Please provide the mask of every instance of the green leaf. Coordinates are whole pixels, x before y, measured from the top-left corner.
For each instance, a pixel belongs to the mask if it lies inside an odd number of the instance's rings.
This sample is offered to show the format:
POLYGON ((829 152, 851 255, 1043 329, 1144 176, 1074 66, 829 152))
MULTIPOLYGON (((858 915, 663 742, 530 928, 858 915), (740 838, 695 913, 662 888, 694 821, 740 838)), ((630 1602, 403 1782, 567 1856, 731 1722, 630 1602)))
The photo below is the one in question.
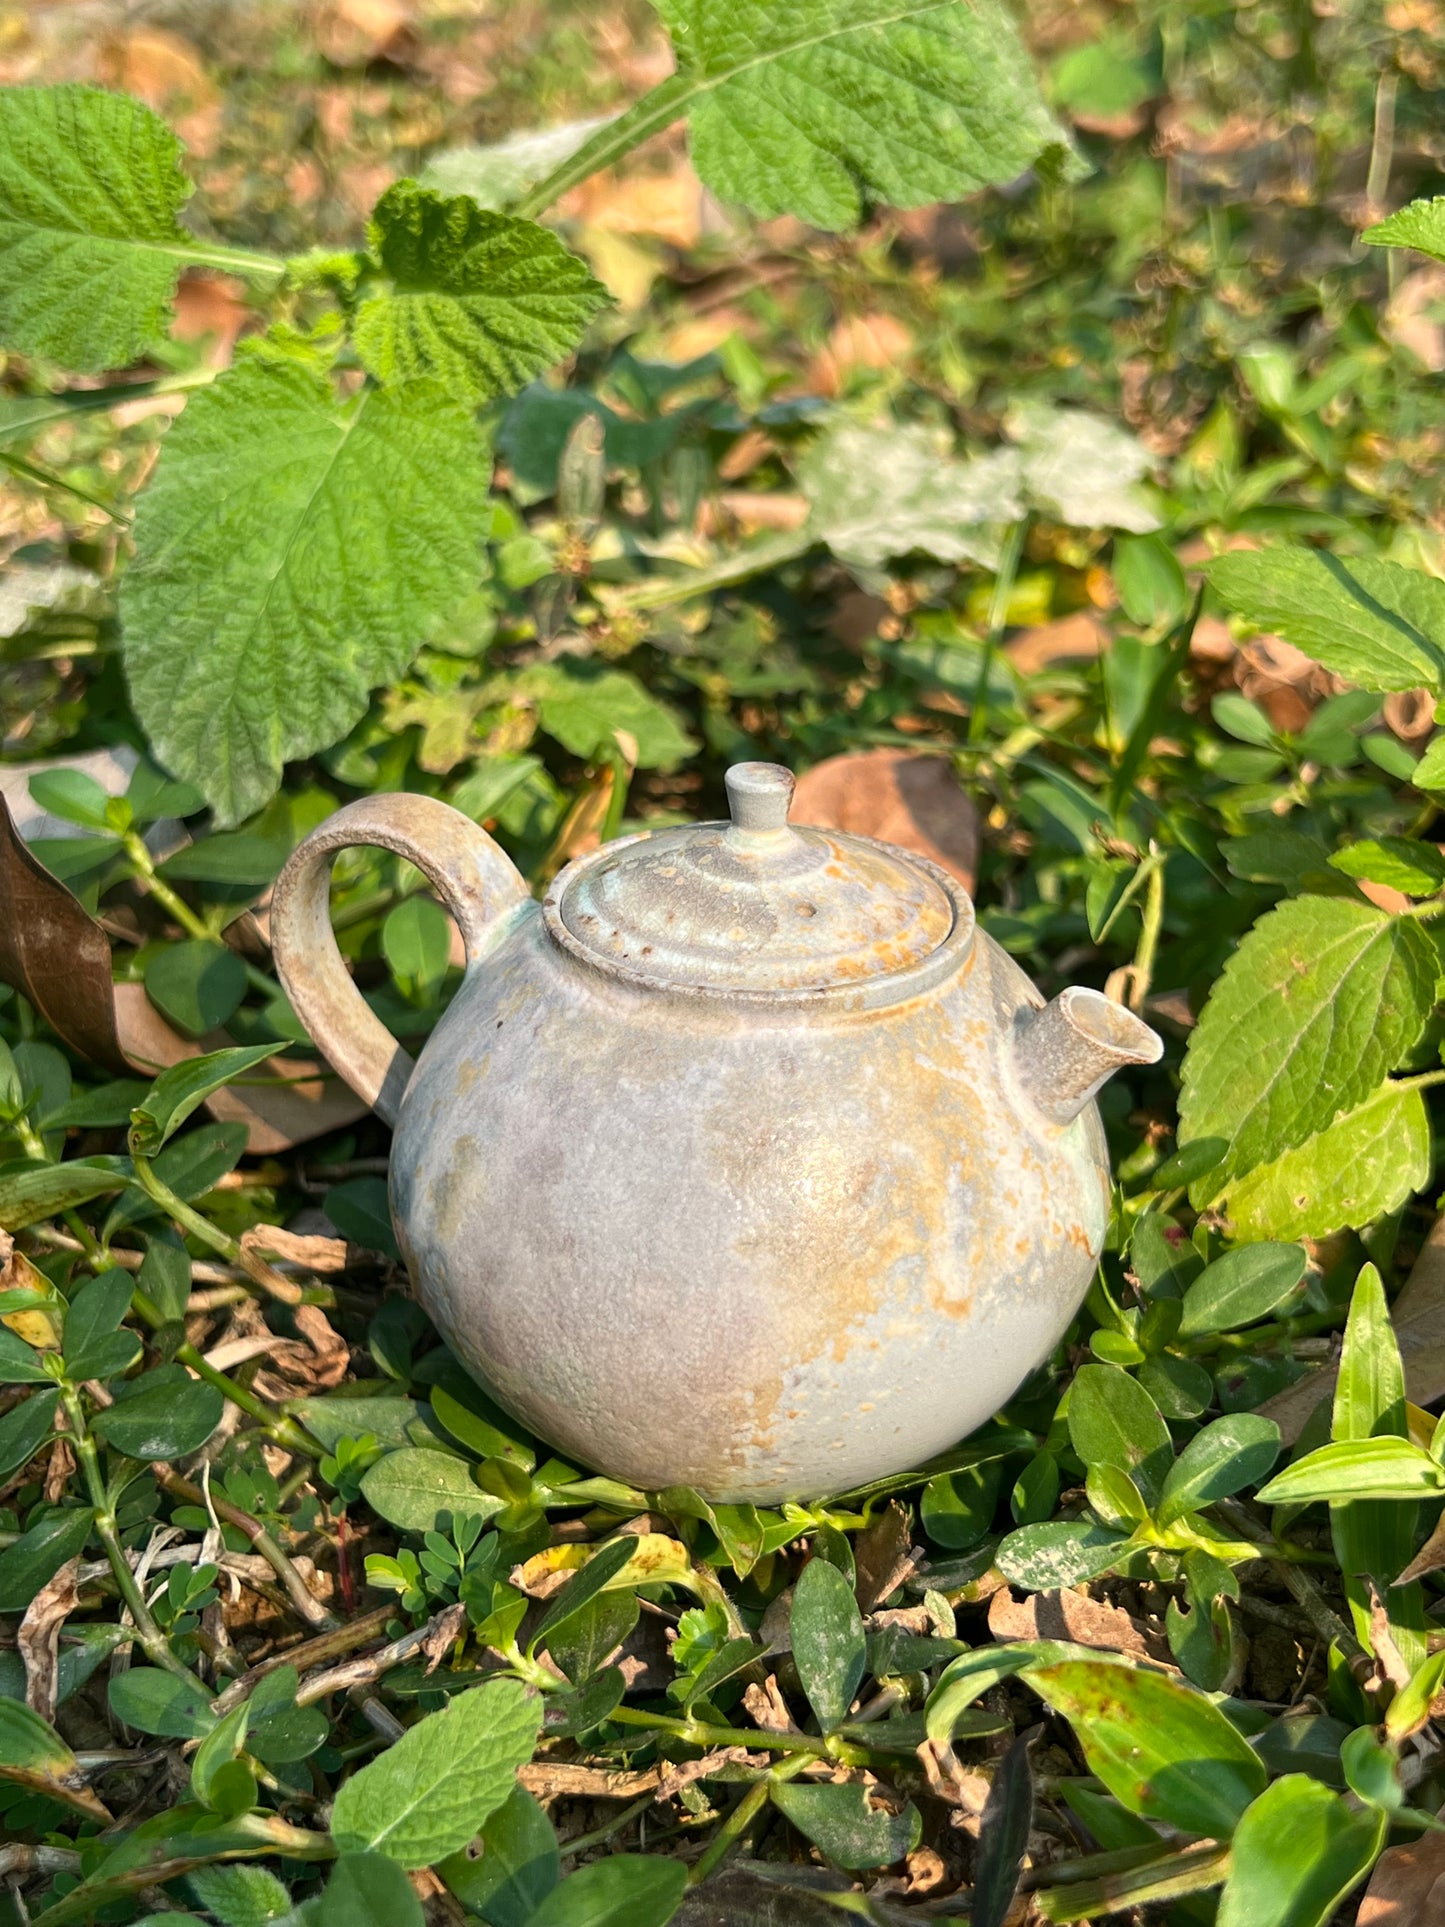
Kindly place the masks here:
POLYGON ((159 1236, 152 1238, 135 1280, 138 1289, 149 1298, 165 1320, 175 1321, 184 1318, 192 1282, 191 1259, 184 1246, 159 1236))
POLYGON ((284 1045, 275 1043, 241 1048, 228 1048, 186 1059, 162 1072, 132 1116, 131 1144, 135 1153, 153 1159, 171 1136, 212 1093, 283 1049, 284 1045))
POLYGON ((186 1739, 203 1738, 218 1724, 207 1694, 161 1668, 134 1666, 111 1677, 107 1691, 111 1710, 119 1720, 138 1731, 162 1737, 186 1739))
POLYGON ((1029 1667, 1071 1659, 1092 1657, 1087 1650, 1063 1641, 1008 1642, 967 1652, 948 1664, 926 1702, 925 1727, 929 1739, 943 1745, 951 1740, 960 1717, 983 1693, 1029 1667))
POLYGON ((1189 606, 1189 592, 1184 572, 1172 548, 1154 532, 1138 535, 1122 533, 1115 537, 1113 548, 1113 576, 1123 610, 1130 621, 1145 629, 1180 620, 1189 606))
POLYGON ((969 1927, 1004 1927, 1017 1889, 1034 1817, 1034 1788, 1030 1757, 1031 1736, 1023 1734, 1013 1740, 994 1770, 982 1815, 970 1902, 969 1927))
POLYGON ((273 882, 289 854, 285 845, 244 833, 208 835, 183 848, 163 863, 162 873, 167 881, 189 880, 257 888, 273 882))
POLYGON ((0 1384, 51 1383, 50 1374, 44 1369, 39 1352, 7 1327, 0 1325, 0 1384))
POLYGON ((410 1869, 425 1866, 461 1849, 514 1789, 516 1768, 530 1759, 543 1719, 539 1694, 514 1680, 501 1680, 461 1693, 406 1732, 387 1752, 352 1775, 336 1794, 331 1830, 341 1852, 376 1851, 410 1869))
POLYGON ((265 1675, 252 1692, 248 1703, 251 1719, 246 1751, 268 1766, 291 1764, 310 1757, 326 1742, 330 1724, 320 1707, 296 1705, 298 1675, 295 1667, 287 1665, 265 1675))
POLYGON ((1349 876, 1382 884, 1417 898, 1432 896, 1445 884, 1445 857, 1436 846, 1417 839, 1391 836, 1379 838, 1363 838, 1334 853, 1329 859, 1331 865, 1349 876))
POLYGON ((425 1918, 420 1902, 400 1866, 378 1854, 366 1852, 342 1852, 315 1909, 314 1927, 424 1927, 425 1918))
POLYGON ((187 1877, 187 1883, 199 1903, 226 1927, 268 1927, 271 1922, 280 1922, 292 1909, 292 1900, 288 1891, 275 1876, 262 1867, 243 1865, 214 1865, 193 1870, 187 1877))
POLYGON ((921 1817, 911 1801, 896 1815, 869 1804, 868 1790, 860 1783, 809 1786, 794 1782, 774 1783, 770 1794, 776 1807, 834 1864, 851 1872, 892 1864, 913 1850, 921 1835, 921 1817))
POLYGON ((1073 1586, 1110 1570, 1120 1557, 1127 1542, 1118 1531, 1084 1520, 1051 1522, 1026 1526, 1004 1536, 995 1552, 995 1564, 1011 1583, 1032 1591, 1047 1591, 1073 1586))
POLYGON ((660 1856, 615 1853, 582 1867, 553 1889, 526 1922, 526 1927, 665 1927, 680 1907, 686 1887, 687 1869, 681 1861, 660 1856))
POLYGON ((1226 1839, 1267 1780, 1266 1768, 1239 1732, 1204 1696, 1155 1673, 1097 1661, 1069 1661, 1028 1670, 1026 1680, 1048 1705, 1071 1721, 1090 1769, 1125 1807, 1147 1819, 1162 1821, 1188 1832, 1226 1839))
POLYGON ((1229 1873, 1220 1896, 1216 1927, 1322 1927, 1370 1867, 1383 1844, 1387 1824, 1384 1814, 1353 1811, 1340 1796, 1308 1776, 1293 1774, 1278 1780, 1248 1808, 1234 1833, 1229 1873))
POLYGON ((1111 1466, 1129 1475, 1150 1507, 1157 1502, 1174 1457, 1167 1426, 1148 1392, 1122 1368, 1110 1364, 1089 1364, 1078 1369, 1067 1397, 1070 1442, 1086 1466, 1111 1466))
POLYGON ((288 1404, 287 1408, 329 1453, 334 1453, 340 1440, 371 1435, 384 1447, 403 1448, 413 1443, 409 1428, 427 1415, 427 1406, 418 1399, 370 1396, 362 1398, 310 1397, 288 1404))
POLYGON ((25 1466, 50 1436, 53 1429, 55 1407, 59 1396, 58 1389, 35 1391, 0 1418, 0 1480, 8 1479, 11 1474, 25 1466))
POLYGON ((244 961, 219 942, 189 940, 166 945, 155 953, 145 971, 146 994, 157 1009, 188 1037, 196 1038, 227 1023, 243 1001, 248 983, 244 961))
POLYGON ((624 1535, 599 1548, 557 1594, 537 1628, 529 1649, 535 1652, 582 1614, 631 1560, 637 1549, 635 1538, 624 1535))
POLYGON ((77 1160, 59 1165, 12 1166, 0 1174, 0 1228, 14 1232, 97 1197, 123 1190, 130 1181, 129 1167, 116 1160, 77 1160))
POLYGON ((1210 585, 1230 608, 1263 630, 1278 634, 1333 672, 1370 691, 1404 690, 1424 686, 1439 692, 1445 673, 1445 658, 1435 638, 1445 636, 1445 583, 1420 571, 1375 558, 1341 558, 1329 552, 1300 546, 1252 552, 1238 550, 1216 558, 1206 570, 1210 585))
POLYGON ((0 1774, 8 1767, 37 1770, 53 1778, 76 1771, 76 1761, 72 1750, 47 1721, 22 1701, 6 1698, 0 1700, 0 1774))
POLYGON ((1445 1470, 1422 1448, 1405 1439, 1382 1437, 1337 1442, 1321 1447, 1284 1469, 1258 1494, 1262 1502, 1276 1505, 1361 1499, 1414 1500, 1445 1495, 1445 1470))
POLYGON ((250 1705, 244 1702, 218 1720, 191 1759, 191 1788, 193 1797, 205 1805, 214 1805, 213 1788, 223 1767, 235 1761, 244 1748, 250 1717, 250 1705))
POLYGON ((394 977, 408 994, 427 995, 444 979, 450 957, 451 921, 440 905, 428 897, 417 895, 404 900, 388 913, 381 930, 381 948, 394 977))
POLYGON ((211 1384, 192 1378, 179 1364, 148 1371, 139 1378, 115 1385, 116 1403, 94 1415, 91 1428, 113 1448, 136 1460, 149 1461, 179 1457, 198 1450, 219 1424, 224 1407, 224 1395, 211 1384))
POLYGON ((36 773, 29 778, 28 785, 32 799, 50 814, 85 827, 106 831, 113 828, 107 813, 110 794, 91 776, 75 768, 57 768, 36 773))
POLYGON ((1415 1043, 1434 1005, 1437 965, 1429 938, 1416 921, 1391 917, 1371 905, 1342 898, 1300 897, 1264 916, 1238 947, 1211 992, 1185 1055, 1180 1103, 1180 1141, 1212 1137, 1230 1140, 1224 1161, 1199 1182, 1197 1204, 1217 1195, 1231 1179, 1301 1144, 1371 1095, 1415 1043))
POLYGON ((374 1510, 391 1524, 416 1532, 436 1530, 439 1511, 488 1519, 504 1508, 504 1501, 485 1492, 473 1481, 470 1464, 447 1453, 422 1447, 407 1447, 385 1455, 369 1468, 361 1482, 361 1493, 374 1510))
POLYGON ((140 499, 135 522, 136 559, 126 571, 121 594, 126 664, 134 706, 158 757, 201 789, 225 828, 261 807, 275 791, 283 763, 334 744, 362 714, 372 686, 400 674, 431 629, 476 584, 489 466, 475 425, 461 405, 425 383, 394 391, 370 389, 341 404, 312 369, 251 361, 228 370, 190 403, 165 440, 156 475, 140 499))
MULTIPOLYGON (((767 217, 791 212, 814 226, 837 231, 857 225, 871 200, 905 208, 960 199, 983 186, 1012 179, 1065 138, 1044 107, 1010 16, 992 0, 966 7, 911 0, 808 0, 783 10, 759 0, 658 0, 678 57, 679 73, 617 126, 660 106, 688 115, 693 164, 712 192, 767 217)), ((616 142, 610 128, 597 141, 616 142)), ((593 142, 577 158, 584 165, 593 142)))
POLYGON ((1361 233, 1360 239, 1371 246, 1408 247, 1445 261, 1445 197, 1417 199, 1361 233))
POLYGON ((67 1508, 43 1519, 28 1528, 14 1544, 0 1554, 0 1613, 23 1613, 41 1589, 67 1561, 81 1552, 89 1535, 93 1514, 90 1508, 67 1508))
POLYGON ((133 98, 82 86, 0 88, 0 341, 9 350, 49 359, 78 374, 124 367, 167 332, 171 299, 180 269, 199 247, 175 220, 192 187, 183 170, 180 142, 160 118, 133 98))
POLYGON ((849 1581, 836 1566, 815 1556, 804 1569, 795 1586, 789 1622, 793 1656, 803 1688, 824 1732, 829 1732, 845 1720, 866 1668, 866 1640, 859 1610, 849 1581))
POLYGON ((639 767, 669 769, 698 748, 675 711, 649 693, 637 679, 624 671, 600 668, 575 658, 564 658, 554 663, 537 664, 517 678, 518 693, 535 698, 543 728, 573 754, 588 760, 612 750, 620 730, 635 741, 639 767))
POLYGON ((1308 1260, 1304 1249, 1296 1243, 1267 1242, 1237 1246, 1210 1264, 1184 1293, 1180 1332, 1183 1337, 1234 1330, 1261 1321, 1293 1294, 1305 1272, 1308 1260))
POLYGON ((1290 1238, 1323 1237, 1344 1227, 1360 1228, 1391 1212, 1429 1183, 1433 1165, 1430 1117, 1421 1091, 1387 1082, 1361 1104, 1300 1145, 1255 1168, 1228 1189, 1227 1210, 1237 1233, 1246 1236, 1290 1238))
POLYGON ((1197 1433, 1184 1448, 1165 1481, 1156 1519, 1161 1526, 1263 1480, 1278 1456, 1281 1440, 1279 1426, 1272 1420, 1254 1414, 1238 1413, 1220 1418, 1197 1433))
POLYGON ((1340 1758, 1347 1786, 1360 1800, 1390 1812, 1396 1812, 1407 1803, 1399 1772, 1400 1761, 1396 1746, 1379 1741, 1373 1727, 1363 1726, 1350 1733, 1341 1745, 1340 1758))
POLYGON ((370 227, 371 244, 394 285, 360 303, 352 333, 363 365, 387 383, 431 377, 472 403, 514 391, 577 348, 591 317, 610 301, 606 290, 548 228, 509 215, 484 210, 464 194, 451 199, 405 178, 393 184, 376 204, 370 227))
POLYGON ((488 1927, 527 1927, 535 1911, 560 1880, 560 1848, 553 1826, 536 1798, 519 1784, 481 1828, 482 1855, 475 1859, 462 1851, 440 1862, 435 1871, 465 1908, 488 1923, 488 1927))

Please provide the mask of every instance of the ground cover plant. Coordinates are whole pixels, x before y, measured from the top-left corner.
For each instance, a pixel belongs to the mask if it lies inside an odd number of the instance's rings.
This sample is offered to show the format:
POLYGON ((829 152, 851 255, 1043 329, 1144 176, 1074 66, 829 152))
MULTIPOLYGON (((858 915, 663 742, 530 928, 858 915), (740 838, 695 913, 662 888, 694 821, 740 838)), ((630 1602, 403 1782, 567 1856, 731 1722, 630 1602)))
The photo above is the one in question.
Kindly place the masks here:
MULTIPOLYGON (((1441 19, 1433 9, 1097 7, 812 4, 553 10, 344 5, 118 13, 98 34, 0 14, 1 781, 15 818, 0 837, 0 1908, 13 1921, 488 1922, 493 1927, 1134 1918, 1260 1927, 1414 1918, 1441 1866, 1445 1441, 1434 1114, 1441 1070, 1445 640, 1441 19), (491 829, 538 886, 599 837, 717 814, 727 762, 929 751, 943 805, 911 830, 977 880, 980 920, 1046 989, 1095 982, 1158 1025, 1169 1052, 1103 1095, 1117 1181, 1106 1257, 1067 1341, 987 1428, 918 1473, 776 1512, 630 1489, 524 1435, 470 1383, 407 1295, 385 1209, 386 1134, 318 1064, 270 968, 266 894, 292 846, 343 800, 395 788, 442 796, 491 829)), ((416 1049, 459 981, 447 917, 399 859, 355 850, 338 865, 334 920, 368 1001, 416 1049)), ((898 833, 876 765, 852 804, 898 833)))

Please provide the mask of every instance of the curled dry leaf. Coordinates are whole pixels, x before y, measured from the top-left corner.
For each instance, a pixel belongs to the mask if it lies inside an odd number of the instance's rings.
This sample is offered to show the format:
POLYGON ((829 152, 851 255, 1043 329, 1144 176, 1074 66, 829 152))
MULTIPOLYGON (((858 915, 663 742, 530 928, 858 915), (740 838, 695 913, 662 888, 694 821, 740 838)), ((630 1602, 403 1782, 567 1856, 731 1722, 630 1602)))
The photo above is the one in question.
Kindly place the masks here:
POLYGON ((110 944, 103 930, 74 897, 30 852, 13 824, 7 803, 0 797, 0 977, 25 996, 64 1043, 80 1055, 116 1073, 127 1072, 128 1066, 117 1033, 112 992, 110 944))
POLYGON ((1107 632, 1097 616, 1087 609, 1046 623, 1026 628, 1009 639, 1004 646, 1004 653, 1021 675, 1030 676, 1062 662, 1076 662, 1096 659, 1106 646, 1107 632))
POLYGON ((961 788, 946 757, 889 748, 832 756, 799 778, 791 812, 794 823, 823 825, 885 841, 924 856, 954 876, 971 892, 977 879, 978 823, 975 809, 961 788))
POLYGON ((1150 1657, 1148 1644, 1132 1618, 1121 1609, 1070 1589, 1033 1594, 1019 1601, 1006 1589, 994 1594, 989 1604, 988 1621, 990 1632, 997 1641, 1065 1640, 1078 1645, 1140 1657, 1150 1657))
POLYGON ((922 1557, 910 1547, 910 1519, 908 1509, 895 1499, 856 1539, 854 1551, 856 1575, 855 1596, 862 1612, 869 1613, 903 1584, 922 1557))
POLYGON ((1390 1848, 1378 1860, 1356 1916, 1356 1927, 1436 1927, 1445 1920, 1445 1834, 1430 1831, 1407 1843, 1390 1848))
POLYGON ((56 1707, 59 1634, 63 1624, 78 1602, 77 1578, 81 1561, 78 1555, 65 1563, 31 1600, 18 1629, 17 1644, 25 1668, 27 1704, 46 1721, 53 1723, 56 1707))

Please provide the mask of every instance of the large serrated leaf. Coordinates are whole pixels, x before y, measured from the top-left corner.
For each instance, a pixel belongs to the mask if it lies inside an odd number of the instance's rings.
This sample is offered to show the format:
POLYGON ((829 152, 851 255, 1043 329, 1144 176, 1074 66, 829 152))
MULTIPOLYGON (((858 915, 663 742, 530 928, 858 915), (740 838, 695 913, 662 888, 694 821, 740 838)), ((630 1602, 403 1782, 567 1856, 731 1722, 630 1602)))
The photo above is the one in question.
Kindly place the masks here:
POLYGON ((1283 638, 1334 672, 1370 691, 1399 691, 1423 686, 1439 691, 1445 678, 1445 582, 1417 570, 1375 558, 1341 558, 1323 551, 1294 546, 1257 552, 1230 552, 1208 566, 1209 584, 1233 611, 1283 638))
POLYGON ((1445 259, 1445 197, 1416 199, 1382 221, 1366 229, 1360 238, 1370 246, 1409 247, 1438 259, 1445 259))
POLYGON ((249 362, 230 370, 193 400, 166 439, 155 479, 140 500, 136 521, 137 558, 124 577, 121 601, 127 671, 136 710, 160 759, 201 788, 222 826, 233 824, 269 800, 285 762, 331 745, 362 715, 372 686, 402 671, 434 623, 467 592, 476 577, 489 474, 484 447, 466 411, 430 384, 412 383, 397 391, 371 389, 340 405, 321 376, 305 367, 249 362))
POLYGON ((831 231, 856 226, 871 201, 909 207, 962 198, 982 186, 1014 179, 1049 149, 1064 150, 1067 139, 1044 105, 1011 18, 999 0, 940 5, 931 0, 805 0, 786 8, 764 0, 657 0, 677 52, 678 72, 590 140, 522 204, 531 212, 546 205, 562 186, 585 178, 679 116, 688 117, 694 166, 712 192, 767 216, 789 213, 831 231))
POLYGON ((1428 1183, 1432 1168, 1430 1119, 1421 1091, 1388 1083, 1320 1133, 1242 1178, 1228 1193, 1228 1210, 1237 1232, 1251 1238, 1322 1237, 1342 1228, 1358 1228, 1393 1210, 1428 1183))
POLYGON ((396 1744, 345 1782, 336 1796, 331 1829, 340 1850, 377 1852, 409 1869, 425 1866, 461 1849, 513 1791, 517 1767, 530 1759, 542 1721, 541 1699, 535 1691, 506 1679, 464 1692, 408 1730, 396 1744))
POLYGON ((1435 1001, 1436 961, 1430 939, 1418 923, 1345 898, 1300 897, 1262 918, 1240 945, 1210 995, 1185 1057, 1180 1105, 1180 1142, 1216 1137, 1230 1143, 1224 1159, 1195 1186, 1196 1203, 1207 1202, 1226 1188, 1229 1181, 1303 1143, 1372 1094, 1416 1041, 1435 1001))
POLYGON ((68 83, 55 87, 0 87, 0 343, 10 349, 51 359, 78 373, 122 367, 166 332, 176 277, 198 246, 175 219, 191 192, 176 137, 158 116, 134 99, 68 83))
POLYGON ((447 198, 408 179, 390 187, 373 210, 371 241, 394 286, 360 304, 353 331, 358 352, 369 371, 388 383, 432 376, 451 392, 474 401, 512 392, 576 348, 592 315, 608 303, 607 291, 548 229, 526 220, 480 208, 466 195, 447 198))

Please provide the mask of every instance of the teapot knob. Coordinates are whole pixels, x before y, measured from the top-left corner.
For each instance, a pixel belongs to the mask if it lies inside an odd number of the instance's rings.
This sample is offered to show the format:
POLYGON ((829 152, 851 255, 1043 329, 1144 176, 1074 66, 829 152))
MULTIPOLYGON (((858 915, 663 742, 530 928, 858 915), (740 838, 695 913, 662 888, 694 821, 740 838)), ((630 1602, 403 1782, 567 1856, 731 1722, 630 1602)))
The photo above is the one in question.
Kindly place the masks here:
POLYGON ((786 830, 795 777, 783 766, 757 761, 735 764, 724 773, 731 822, 734 830, 755 834, 786 830))

